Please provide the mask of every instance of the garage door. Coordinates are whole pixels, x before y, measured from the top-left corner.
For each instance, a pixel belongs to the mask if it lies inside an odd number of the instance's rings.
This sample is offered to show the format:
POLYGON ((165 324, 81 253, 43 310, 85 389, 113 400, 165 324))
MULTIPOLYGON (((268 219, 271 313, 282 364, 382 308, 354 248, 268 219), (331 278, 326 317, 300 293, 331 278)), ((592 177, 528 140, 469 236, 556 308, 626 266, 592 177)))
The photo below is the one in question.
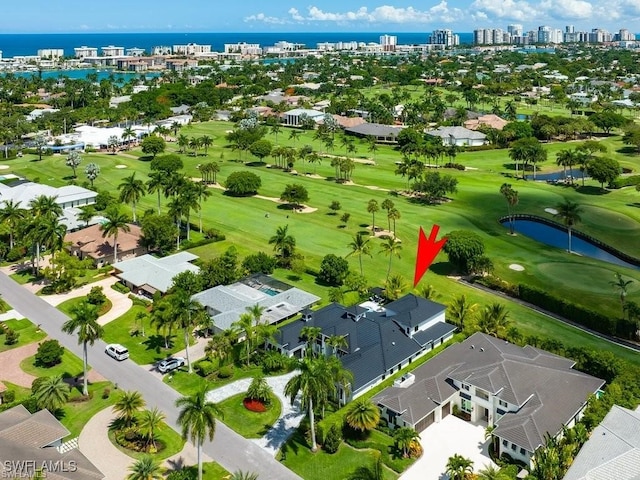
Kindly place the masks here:
POLYGON ((450 402, 449 402, 442 407, 442 419, 451 413, 451 406, 450 402))
POLYGON ((431 412, 428 416, 418 422, 415 429, 418 433, 422 431, 432 424, 434 421, 435 416, 435 412, 431 412))

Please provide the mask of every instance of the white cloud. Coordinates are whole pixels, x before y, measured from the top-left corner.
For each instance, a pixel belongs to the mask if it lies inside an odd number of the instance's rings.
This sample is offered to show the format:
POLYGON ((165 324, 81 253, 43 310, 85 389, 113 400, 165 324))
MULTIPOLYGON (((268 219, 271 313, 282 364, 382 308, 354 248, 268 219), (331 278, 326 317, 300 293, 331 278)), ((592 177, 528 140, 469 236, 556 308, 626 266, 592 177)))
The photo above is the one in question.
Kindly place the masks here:
POLYGON ((594 10, 593 6, 590 2, 582 0, 544 0, 540 5, 541 9, 545 10, 550 17, 565 19, 585 19, 593 17, 594 10))
POLYGON ((288 12, 291 17, 294 21, 299 21, 297 22, 303 21, 305 20, 303 16, 301 15, 297 9, 292 7, 288 12))
POLYGON ((475 0, 470 7, 471 10, 475 10, 474 15, 481 13, 490 18, 507 19, 515 20, 525 22, 523 21, 531 20, 539 16, 539 12, 529 2, 522 0, 505 0, 501 1, 491 0, 475 0))

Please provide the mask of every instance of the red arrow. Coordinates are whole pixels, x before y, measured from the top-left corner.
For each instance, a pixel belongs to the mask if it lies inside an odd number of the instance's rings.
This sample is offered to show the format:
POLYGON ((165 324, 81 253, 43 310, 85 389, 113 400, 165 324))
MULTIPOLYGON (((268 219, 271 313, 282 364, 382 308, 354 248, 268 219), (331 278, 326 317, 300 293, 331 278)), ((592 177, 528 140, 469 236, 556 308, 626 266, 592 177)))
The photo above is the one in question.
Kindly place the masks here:
POLYGON ((415 271, 414 276, 414 288, 415 288, 434 260, 448 239, 445 237, 438 241, 436 239, 440 227, 437 225, 433 225, 429 238, 427 239, 421 226, 420 228, 415 271))

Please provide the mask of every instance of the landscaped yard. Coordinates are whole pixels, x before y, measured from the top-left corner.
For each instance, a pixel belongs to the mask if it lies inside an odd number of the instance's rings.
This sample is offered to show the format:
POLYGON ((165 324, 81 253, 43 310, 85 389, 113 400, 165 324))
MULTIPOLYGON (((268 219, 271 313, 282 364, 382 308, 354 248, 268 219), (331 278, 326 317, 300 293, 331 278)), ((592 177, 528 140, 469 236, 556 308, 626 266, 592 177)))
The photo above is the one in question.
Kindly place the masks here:
POLYGON ((240 394, 229 398, 217 404, 224 414, 222 421, 228 426, 241 435, 246 438, 259 438, 265 435, 274 424, 279 417, 281 412, 281 403, 273 394, 271 404, 266 411, 261 413, 250 411, 242 404, 246 394, 240 394))
MULTIPOLYGON (((70 317, 74 308, 79 304, 87 300, 85 297, 77 297, 65 301, 59 304, 57 308, 64 313, 70 317)), ((106 314, 112 307, 112 302, 107 298, 98 311, 99 316, 106 314)))
POLYGON ((74 401, 74 399, 82 399, 81 386, 73 389, 69 401, 63 408, 64 415, 60 420, 71 433, 68 438, 74 438, 78 436, 85 425, 95 414, 107 407, 114 404, 117 398, 118 392, 110 382, 100 382, 93 384, 89 384, 90 400, 74 401), (109 390, 109 396, 104 399, 105 390, 109 390))
POLYGON ((35 376, 36 377, 47 377, 61 375, 65 378, 74 378, 82 375, 83 369, 82 360, 69 351, 65 349, 61 362, 58 364, 47 368, 35 365, 35 356, 25 358, 20 364, 20 368, 25 372, 35 376))
POLYGON ((31 389, 27 388, 17 385, 7 381, 5 381, 0 378, 0 381, 7 387, 7 391, 13 391, 15 394, 15 402, 21 401, 31 395, 31 389))
MULTIPOLYGON (((203 465, 203 480, 222 480, 230 478, 231 474, 218 464, 215 462, 204 462, 203 465)), ((197 465, 191 466, 184 469, 190 472, 191 476, 184 478, 197 478, 197 465)))
POLYGON ((18 343, 11 345, 5 345, 5 337, 2 333, 4 330, 0 329, 0 352, 23 346, 31 343, 40 341, 46 337, 46 333, 41 330, 27 319, 16 320, 16 318, 2 322, 4 325, 19 334, 18 343))
POLYGON ((174 332, 168 339, 169 350, 165 348, 165 338, 157 332, 156 328, 151 324, 149 314, 141 322, 135 319, 138 313, 148 313, 146 308, 135 304, 130 310, 117 319, 110 322, 104 326, 104 341, 108 343, 119 343, 128 348, 132 360, 141 365, 152 364, 163 359, 184 348, 182 337, 174 332), (137 336, 132 336, 132 332, 138 332, 137 336), (145 336, 142 336, 143 327, 145 336))
POLYGON ((108 434, 110 440, 115 447, 132 458, 139 459, 144 457, 150 455, 157 460, 163 460, 172 456, 178 453, 183 449, 185 442, 177 432, 162 422, 156 436, 156 440, 159 450, 156 454, 141 453, 121 446, 115 441, 115 432, 111 429, 108 434))
POLYGON ((191 395, 198 391, 205 383, 209 390, 220 387, 237 380, 244 378, 253 378, 264 373, 262 367, 254 366, 247 367, 245 366, 240 367, 235 366, 231 377, 223 379, 219 378, 209 380, 202 377, 195 373, 190 374, 184 369, 165 375, 163 381, 170 386, 183 395, 191 395))

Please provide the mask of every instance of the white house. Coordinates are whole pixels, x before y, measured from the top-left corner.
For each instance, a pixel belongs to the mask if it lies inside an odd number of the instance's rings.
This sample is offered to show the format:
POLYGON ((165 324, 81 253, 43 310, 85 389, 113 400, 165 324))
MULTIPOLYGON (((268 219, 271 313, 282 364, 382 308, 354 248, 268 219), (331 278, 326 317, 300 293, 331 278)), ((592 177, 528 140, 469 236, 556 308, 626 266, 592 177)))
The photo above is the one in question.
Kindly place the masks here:
POLYGON ((443 145, 468 146, 479 146, 487 144, 486 135, 480 132, 457 126, 454 127, 440 127, 435 130, 426 131, 426 134, 432 136, 442 138, 443 145))
POLYGON ((302 120, 306 117, 311 119, 317 124, 322 121, 324 117, 324 113, 320 112, 316 110, 308 109, 297 108, 286 112, 283 114, 282 121, 283 124, 289 126, 298 127, 302 125, 302 120))

